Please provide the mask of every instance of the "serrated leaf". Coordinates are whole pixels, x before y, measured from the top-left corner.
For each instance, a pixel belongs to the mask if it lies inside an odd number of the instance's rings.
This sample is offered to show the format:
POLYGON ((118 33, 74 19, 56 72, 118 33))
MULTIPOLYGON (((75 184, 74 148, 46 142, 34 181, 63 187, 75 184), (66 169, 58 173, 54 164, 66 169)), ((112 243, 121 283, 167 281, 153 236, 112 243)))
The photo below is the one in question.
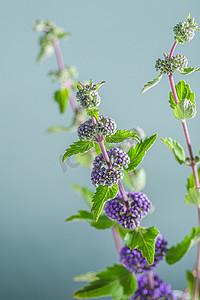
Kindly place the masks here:
POLYGON ((170 138, 160 138, 161 141, 171 150, 174 155, 176 159, 180 164, 184 163, 185 159, 185 152, 183 148, 179 143, 174 140, 173 140, 170 138))
POLYGON ((93 109, 87 109, 87 114, 90 116, 96 117, 95 118, 97 121, 98 123, 99 119, 99 109, 95 108, 91 108, 93 109))
MULTIPOLYGON (((187 191, 189 191, 189 189, 196 187, 195 180, 194 181, 194 176, 193 171, 190 176, 187 180, 187 191)), ((198 177, 200 180, 200 168, 198 168, 198 177)))
POLYGON ((93 204, 92 207, 92 211, 94 211, 94 219, 97 223, 98 220, 104 205, 104 204, 106 201, 115 197, 118 191, 118 185, 114 185, 110 188, 106 186, 101 186, 97 187, 97 188, 92 200, 93 204))
POLYGON ((113 143, 119 143, 127 139, 133 139, 138 141, 139 142, 140 142, 140 138, 137 134, 137 133, 134 132, 129 130, 117 130, 115 134, 109 137, 107 135, 106 140, 106 142, 113 143))
POLYGON ((192 228, 190 236, 186 236, 183 241, 175 246, 172 247, 167 250, 166 260, 168 264, 173 264, 181 260, 184 255, 198 242, 200 241, 200 225, 195 231, 195 228, 192 228))
POLYGON ((140 192, 145 187, 146 183, 146 173, 144 169, 142 168, 138 169, 136 169, 130 173, 126 172, 125 171, 124 177, 123 179, 126 185, 130 188, 132 192, 140 192))
POLYGON ((154 143, 157 137, 157 134, 156 134, 149 137, 148 137, 143 141, 141 143, 137 143, 135 147, 133 146, 129 149, 128 154, 130 158, 130 163, 126 171, 131 171, 135 169, 142 161, 147 152, 154 143))
POLYGON ((200 71, 200 68, 198 67, 191 67, 187 68, 184 68, 183 71, 178 70, 180 71, 179 72, 183 75, 188 75, 197 71, 200 71))
POLYGON ((104 215, 99 217, 98 222, 94 222, 93 215, 93 213, 88 211, 83 210, 79 210, 78 213, 79 213, 78 215, 74 215, 65 220, 67 221, 65 222, 76 221, 84 221, 88 222, 91 226, 97 229, 106 229, 110 228, 115 225, 115 222, 110 220, 109 218, 104 215))
POLYGON ((119 232, 120 236, 124 239, 127 233, 131 232, 133 230, 131 229, 125 229, 121 227, 121 225, 116 224, 118 232, 119 232))
POLYGON ((141 92, 141 94, 142 94, 159 83, 162 78, 163 74, 161 74, 157 76, 154 80, 150 81, 145 85, 144 86, 141 92))
POLYGON ((86 274, 80 275, 77 276, 73 278, 74 281, 81 282, 91 282, 98 279, 97 274, 94 272, 87 272, 86 274))
MULTIPOLYGON (((183 80, 181 80, 175 87, 179 103, 182 100, 187 99, 191 101, 191 102, 195 104, 195 100, 194 93, 192 93, 190 86, 183 80)), ((173 110, 176 106, 176 104, 174 99, 173 94, 171 91, 169 94, 169 100, 170 106, 173 110)))
POLYGON ((91 282, 90 281, 90 285, 83 287, 85 288, 79 290, 74 293, 73 297, 80 299, 93 298, 104 296, 111 296, 115 300, 124 300, 131 296, 137 288, 137 282, 133 274, 127 270, 124 266, 115 264, 113 267, 108 267, 106 271, 101 271, 96 274, 97 279, 91 282))
POLYGON ((176 106, 173 111, 174 112, 174 116, 178 119, 182 120, 189 119, 193 118, 196 114, 196 108, 195 104, 193 104, 190 100, 186 99, 180 101, 176 106))
POLYGON ((190 188, 188 192, 189 193, 185 195, 185 200, 186 204, 192 205, 196 205, 199 206, 200 204, 200 188, 192 187, 194 188, 190 188))
POLYGON ((92 205, 92 200, 94 193, 95 192, 93 192, 88 188, 84 186, 82 186, 75 184, 70 185, 71 188, 84 198, 84 199, 89 206, 90 208, 92 205))
POLYGON ((145 257, 147 261, 150 265, 152 265, 154 261, 155 247, 155 240, 159 233, 159 231, 153 226, 154 227, 146 228, 138 228, 138 230, 134 230, 126 234, 125 239, 130 249, 135 249, 135 248, 139 249, 142 253, 143 257, 145 257))
POLYGON ((90 150, 94 145, 93 146, 93 142, 85 141, 77 141, 75 142, 71 145, 70 146, 66 151, 63 157, 63 162, 69 157, 76 154, 81 153, 83 153, 90 150))
POLYGON ((60 111, 62 113, 64 113, 66 109, 68 97, 69 97, 69 93, 67 89, 65 88, 60 90, 59 90, 55 92, 54 96, 55 100, 59 105, 60 111))

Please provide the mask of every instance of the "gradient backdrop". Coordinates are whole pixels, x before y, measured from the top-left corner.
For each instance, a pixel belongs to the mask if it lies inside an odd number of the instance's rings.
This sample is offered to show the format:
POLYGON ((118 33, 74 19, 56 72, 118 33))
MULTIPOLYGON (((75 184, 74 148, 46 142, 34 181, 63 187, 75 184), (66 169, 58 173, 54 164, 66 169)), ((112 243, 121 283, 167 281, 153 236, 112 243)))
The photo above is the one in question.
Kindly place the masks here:
MULTIPOLYGON (((140 91, 144 84, 157 76, 154 66, 155 60, 165 52, 169 52, 173 42, 172 28, 178 22, 186 19, 189 12, 200 22, 200 1, 189 1, 131 0, 122 1, 104 0, 68 1, 26 0, 1 1, 0 19, 1 27, 1 114, 0 122, 1 138, 1 186, 0 233, 1 237, 0 250, 1 267, 0 272, 0 300, 71 300, 73 291, 82 285, 71 280, 73 276, 89 271, 96 271, 112 265, 118 258, 110 231, 97 231, 85 223, 64 223, 67 217, 86 207, 82 199, 69 189, 71 183, 88 184, 90 176, 88 169, 68 167, 64 173, 58 159, 71 142, 77 138, 76 134, 58 134, 46 135, 46 129, 53 124, 64 125, 70 123, 71 113, 70 108, 65 115, 61 116, 52 96, 58 85, 52 84, 47 76, 48 71, 56 68, 55 55, 40 65, 36 65, 36 57, 39 51, 38 42, 39 35, 32 30, 30 24, 37 19, 43 18, 52 20, 73 34, 70 39, 61 43, 65 63, 76 65, 79 70, 79 80, 87 80, 92 78, 96 81, 106 80, 106 84, 101 88, 102 103, 101 110, 103 114, 114 117, 120 129, 129 129, 136 125, 142 127, 148 135, 158 133, 160 137, 171 137, 178 140, 187 150, 181 125, 174 117, 168 103, 169 82, 165 76, 160 84, 144 95, 140 95, 140 91)), ((167 238, 170 245, 182 240, 184 236, 190 232, 192 226, 197 226, 197 208, 185 206, 184 199, 186 178, 191 173, 190 169, 177 164, 170 152, 158 139, 156 145, 150 150, 143 164, 147 172, 147 184, 145 191, 156 207, 155 212, 142 223, 146 226, 156 225, 167 238)), ((195 246, 190 253, 186 255, 182 261, 170 267, 163 262, 157 269, 163 279, 171 283, 173 288, 183 289, 185 282, 185 271, 193 268, 197 250, 195 246)), ((184 53, 188 59, 190 66, 200 66, 200 34, 196 34, 195 40, 178 47, 175 53, 184 53)), ((199 113, 195 119, 188 121, 194 151, 196 155, 200 147, 199 131, 200 121, 199 113)), ((200 94, 199 88, 200 74, 196 73, 184 78, 196 93, 198 111, 200 94)), ((180 78, 177 73, 175 77, 176 82, 180 78)))

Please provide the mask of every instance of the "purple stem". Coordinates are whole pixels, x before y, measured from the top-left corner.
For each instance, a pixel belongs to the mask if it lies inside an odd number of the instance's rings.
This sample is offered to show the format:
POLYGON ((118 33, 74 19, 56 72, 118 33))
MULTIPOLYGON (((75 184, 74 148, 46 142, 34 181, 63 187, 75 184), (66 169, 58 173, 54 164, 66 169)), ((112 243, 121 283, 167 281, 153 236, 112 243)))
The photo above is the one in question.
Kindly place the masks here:
MULTIPOLYGON (((200 187, 199 183, 199 179, 198 175, 197 166, 194 162, 194 159, 191 144, 189 133, 186 122, 185 120, 181 120, 182 125, 184 130, 186 141, 188 148, 191 162, 191 166, 193 171, 195 182, 196 189, 200 187)), ((199 283, 200 263, 200 241, 198 244, 198 252, 196 269, 197 275, 196 275, 194 291, 194 300, 198 300, 199 290, 199 283)), ((176 105, 178 103, 178 99, 176 91, 172 73, 169 76, 170 83, 172 91, 175 101, 176 105)), ((176 42, 175 42, 172 47, 169 58, 173 55, 173 52, 175 48, 176 44, 176 42)), ((200 205, 198 208, 198 223, 200 226, 200 205)))
POLYGON ((150 289, 154 290, 154 283, 153 272, 149 271, 151 272, 147 272, 146 274, 148 282, 150 289))
MULTIPOLYGON (((66 80, 62 85, 68 89, 69 95, 69 99, 72 107, 74 111, 76 111, 78 110, 78 106, 74 96, 73 92, 71 88, 71 84, 70 84, 69 80, 66 80)), ((52 42, 54 47, 57 59, 59 69, 62 70, 64 69, 64 64, 61 51, 59 47, 58 41, 57 40, 53 40, 52 42)))

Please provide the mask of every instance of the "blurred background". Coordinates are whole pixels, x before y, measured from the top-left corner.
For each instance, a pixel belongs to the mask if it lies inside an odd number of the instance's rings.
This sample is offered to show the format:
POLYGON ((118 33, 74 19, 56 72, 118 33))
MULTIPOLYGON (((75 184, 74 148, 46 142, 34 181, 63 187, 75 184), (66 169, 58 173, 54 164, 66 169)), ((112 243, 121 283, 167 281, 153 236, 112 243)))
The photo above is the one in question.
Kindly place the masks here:
MULTIPOLYGON (((1 27, 1 114, 0 122, 1 134, 1 164, 0 255, 1 259, 0 278, 0 299, 5 300, 36 300, 57 300, 72 299, 72 293, 82 285, 72 281, 73 276, 90 271, 102 270, 119 261, 110 230, 97 231, 84 222, 65 223, 65 219, 86 206, 82 199, 69 188, 70 184, 90 185, 90 172, 87 168, 69 167, 63 169, 59 160, 68 145, 77 138, 76 133, 71 134, 65 133, 47 134, 46 129, 53 125, 68 125, 71 119, 71 109, 61 116, 52 94, 59 86, 50 82, 47 73, 57 68, 55 55, 38 66, 35 61, 39 51, 39 34, 33 31, 30 24, 37 19, 49 19, 73 34, 69 40, 60 43, 65 63, 77 66, 80 80, 84 81, 93 78, 95 82, 106 81, 100 92, 102 98, 101 113, 115 118, 119 129, 130 129, 136 125, 142 127, 148 136, 158 132, 159 137, 170 137, 180 142, 188 154, 181 124, 174 117, 168 103, 169 85, 168 78, 164 77, 160 84, 141 96, 140 92, 144 84, 157 76, 154 66, 157 58, 162 56, 162 52, 169 52, 174 41, 172 29, 175 24, 186 19, 189 11, 200 25, 200 1, 194 1, 136 1, 130 0, 122 1, 88 0, 84 1, 50 0, 34 1, 26 0, 10 1, 1 1, 0 19, 1 27)), ((197 208, 185 205, 186 179, 192 170, 177 163, 168 149, 158 139, 155 145, 149 152, 142 164, 147 173, 147 184, 144 191, 156 207, 155 212, 143 221, 144 226, 156 226, 168 240, 169 245, 173 245, 191 231, 192 226, 197 226, 197 208)), ((192 270, 196 257, 197 247, 194 247, 180 262, 170 267, 163 261, 157 269, 162 279, 172 284, 173 289, 183 289, 185 284, 185 274, 187 269, 192 270)), ((177 47, 175 53, 182 53, 189 59, 189 66, 200 66, 200 33, 191 42, 177 47)), ((200 120, 198 113, 196 118, 188 122, 194 153, 198 154, 200 146, 199 136, 200 120)), ((196 95, 198 111, 200 94, 199 88, 200 74, 195 73, 184 78, 191 86, 196 95)), ((175 82, 181 78, 175 73, 175 82)))

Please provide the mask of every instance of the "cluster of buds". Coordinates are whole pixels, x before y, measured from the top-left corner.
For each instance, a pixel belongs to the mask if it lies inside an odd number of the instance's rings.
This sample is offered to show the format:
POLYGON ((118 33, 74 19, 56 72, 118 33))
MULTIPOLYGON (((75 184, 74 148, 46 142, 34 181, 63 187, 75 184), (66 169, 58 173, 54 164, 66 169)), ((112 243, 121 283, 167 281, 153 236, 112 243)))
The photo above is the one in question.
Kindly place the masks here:
POLYGON ((148 280, 146 274, 144 274, 138 277, 138 288, 135 293, 132 299, 135 300, 145 300, 149 299, 158 300, 162 299, 171 300, 176 300, 176 298, 173 293, 171 289, 171 286, 165 282, 161 280, 157 274, 153 274, 154 286, 154 288, 151 288, 148 283, 148 280))
POLYGON ((183 43, 183 41, 191 41, 195 35, 195 31, 198 30, 198 25, 194 18, 190 18, 190 16, 189 14, 187 22, 183 21, 184 22, 179 22, 175 27, 174 25, 173 32, 174 30, 175 40, 179 43, 183 43))
POLYGON ((136 249, 131 250, 128 246, 125 246, 121 249, 120 256, 121 261, 126 268, 130 271, 134 273, 139 274, 143 272, 143 271, 146 272, 154 269, 159 262, 162 261, 167 252, 167 243, 166 238, 165 238, 161 236, 163 235, 159 234, 156 240, 155 247, 154 261, 152 265, 149 265, 145 258, 142 256, 142 252, 140 250, 136 249))
POLYGON ((116 148, 112 148, 109 150, 107 150, 107 154, 109 158, 110 162, 112 162, 112 166, 110 167, 107 166, 104 158, 102 154, 102 153, 97 156, 96 157, 93 164, 93 169, 91 175, 91 180, 93 184, 97 187, 100 185, 106 185, 107 187, 111 187, 112 185, 117 184, 119 179, 123 178, 123 168, 127 168, 130 162, 130 159, 126 152, 124 152, 120 149, 116 148))
POLYGON ((93 82, 93 80, 91 80, 90 83, 85 85, 81 83, 77 86, 78 90, 77 94, 76 95, 77 98, 80 103, 81 107, 86 108, 84 109, 89 109, 100 106, 101 100, 101 99, 98 93, 98 90, 100 86, 104 83, 104 81, 99 84, 95 85, 93 82))
POLYGON ((122 228, 127 229, 133 229, 139 226, 142 218, 146 216, 151 209, 152 205, 151 202, 145 194, 140 192, 141 193, 134 193, 130 192, 132 193, 127 193, 128 203, 129 208, 124 211, 124 206, 122 203, 122 198, 121 194, 118 194, 115 198, 110 200, 106 202, 105 209, 105 215, 110 219, 117 222, 122 228))
POLYGON ((157 59, 155 66, 156 70, 156 71, 160 71, 161 74, 166 74, 168 75, 172 73, 177 70, 182 71, 183 71, 183 69, 187 67, 188 63, 188 62, 187 58, 183 55, 182 54, 178 54, 169 58, 169 54, 165 53, 164 54, 164 60, 160 59, 161 58, 157 59))
POLYGON ((103 137, 110 136, 114 134, 115 134, 117 126, 116 125, 115 121, 111 118, 100 115, 99 118, 98 122, 94 125, 91 119, 80 125, 77 132, 80 140, 86 140, 90 141, 94 139, 94 137, 98 134, 103 137))

